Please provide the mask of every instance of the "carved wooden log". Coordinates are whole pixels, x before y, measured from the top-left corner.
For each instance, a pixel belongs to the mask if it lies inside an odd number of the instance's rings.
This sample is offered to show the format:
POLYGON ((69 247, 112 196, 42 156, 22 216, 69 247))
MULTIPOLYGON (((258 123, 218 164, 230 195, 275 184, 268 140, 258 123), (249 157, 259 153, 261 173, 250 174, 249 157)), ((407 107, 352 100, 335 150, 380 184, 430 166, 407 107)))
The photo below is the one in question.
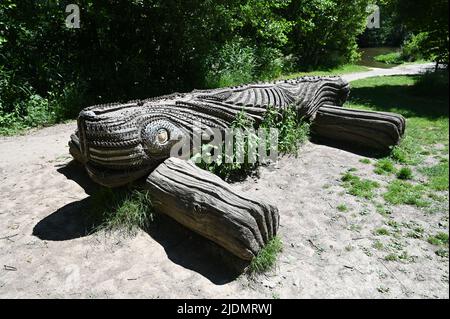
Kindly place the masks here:
POLYGON ((405 131, 405 119, 400 115, 391 113, 379 112, 371 112, 360 110, 348 109, 340 107, 324 106, 319 109, 313 122, 311 128, 312 135, 316 138, 329 140, 358 147, 368 148, 382 152, 386 152, 399 143, 405 131))
POLYGON ((213 241, 241 259, 250 260, 276 235, 279 223, 279 216, 277 208, 245 194, 237 190, 214 175, 197 167, 191 162, 173 158, 169 158, 155 169, 148 177, 146 187, 150 190, 154 207, 157 212, 168 215, 186 227, 213 241))

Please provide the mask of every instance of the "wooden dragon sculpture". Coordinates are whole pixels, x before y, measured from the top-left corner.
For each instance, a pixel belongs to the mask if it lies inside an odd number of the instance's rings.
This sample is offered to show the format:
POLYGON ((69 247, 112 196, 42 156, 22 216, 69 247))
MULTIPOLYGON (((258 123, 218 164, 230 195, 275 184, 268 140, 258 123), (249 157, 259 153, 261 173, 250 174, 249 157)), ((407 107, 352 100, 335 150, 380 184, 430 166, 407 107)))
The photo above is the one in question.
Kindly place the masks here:
POLYGON ((223 130, 228 129, 240 112, 244 111, 253 121, 257 127, 270 106, 279 109, 293 107, 304 120, 311 122, 312 136, 355 146, 386 152, 399 142, 405 130, 405 119, 397 114, 353 110, 342 108, 349 95, 349 83, 338 77, 303 77, 297 79, 211 90, 195 90, 189 93, 175 94, 139 101, 88 107, 81 112, 78 119, 78 128, 69 141, 70 151, 73 157, 84 165, 88 174, 95 182, 108 187, 118 187, 146 177, 146 185, 151 193, 155 209, 172 217, 180 223, 222 246, 243 260, 251 260, 268 241, 276 235, 279 223, 278 210, 274 207, 240 192, 214 175, 200 169, 190 162, 170 156, 171 147, 183 140, 190 140, 193 134, 193 122, 200 123, 201 129, 213 128, 223 130))

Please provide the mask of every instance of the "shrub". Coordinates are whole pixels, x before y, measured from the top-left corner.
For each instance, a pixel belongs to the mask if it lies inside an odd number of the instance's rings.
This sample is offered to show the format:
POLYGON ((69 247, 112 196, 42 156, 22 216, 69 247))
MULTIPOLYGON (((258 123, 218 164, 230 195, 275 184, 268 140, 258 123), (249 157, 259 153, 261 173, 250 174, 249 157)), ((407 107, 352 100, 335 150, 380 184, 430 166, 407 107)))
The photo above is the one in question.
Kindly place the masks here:
POLYGON ((297 112, 294 107, 288 107, 280 112, 280 111, 273 107, 269 107, 262 122, 261 127, 266 129, 275 128, 278 130, 278 151, 283 154, 297 154, 300 146, 302 144, 308 140, 310 132, 310 126, 308 122, 298 116, 297 112))
POLYGON ((402 64, 404 61, 401 52, 394 52, 390 53, 376 56, 374 58, 375 61, 387 64, 402 64))
POLYGON ((402 53, 401 51, 402 59, 405 61, 413 62, 414 61, 420 60, 424 58, 422 51, 423 53, 423 51, 421 47, 426 39, 428 34, 424 33, 420 33, 416 35, 412 35, 409 39, 406 39, 402 47, 402 53))
MULTIPOLYGON (((225 158, 215 162, 209 163, 203 159, 196 165, 225 179, 239 179, 254 172, 257 167, 261 164, 258 160, 254 163, 248 161, 248 149, 256 149, 262 142, 254 129, 255 123, 247 115, 243 109, 238 115, 231 125, 232 129, 239 129, 244 133, 244 138, 239 141, 245 145, 233 145, 233 156, 228 161, 233 163, 227 163, 225 158), (243 155, 244 159, 244 163, 236 163, 235 159, 243 155), (244 154, 237 154, 238 150, 244 150, 244 154)), ((309 123, 299 118, 295 109, 290 107, 280 111, 272 107, 269 107, 262 122, 259 127, 265 130, 266 134, 267 142, 266 146, 268 151, 270 129, 278 129, 278 152, 282 154, 297 154, 299 147, 309 138, 309 123)), ((202 154, 208 156, 213 155, 214 149, 208 144, 202 145, 202 154)), ((201 154, 195 154, 191 159, 194 161, 201 157, 201 154)), ((225 154, 224 149, 222 154, 225 154)), ((260 155, 256 154, 257 158, 260 155)))
POLYGON ((224 44, 218 51, 212 53, 205 61, 205 66, 207 70, 205 78, 206 84, 207 87, 212 88, 237 85, 251 82, 254 78, 255 71, 257 64, 254 48, 244 44, 243 40, 234 40, 224 44))

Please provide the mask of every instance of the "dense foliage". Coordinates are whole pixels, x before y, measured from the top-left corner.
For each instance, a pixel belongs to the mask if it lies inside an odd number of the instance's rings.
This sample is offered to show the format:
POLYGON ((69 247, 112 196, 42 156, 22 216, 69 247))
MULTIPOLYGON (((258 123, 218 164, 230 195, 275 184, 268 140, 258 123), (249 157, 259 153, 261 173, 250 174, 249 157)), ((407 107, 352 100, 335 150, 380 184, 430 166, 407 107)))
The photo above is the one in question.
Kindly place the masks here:
POLYGON ((366 8, 372 0, 134 0, 127 1, 121 0, 1 0, 0 5, 0 134, 26 127, 52 123, 76 116, 81 107, 97 103, 143 98, 173 91, 184 91, 194 88, 223 86, 278 77, 283 73, 313 69, 350 62, 358 57, 356 38, 364 30, 367 13, 366 8), (73 2, 79 6, 81 13, 81 28, 73 29, 65 27, 66 5, 73 2))
POLYGON ((337 0, 195 0, 137 0, 129 1, 115 0, 101 1, 85 0, 69 1, 1 0, 0 8, 0 130, 45 124, 76 116, 82 106, 97 103, 142 98, 174 91, 182 91, 198 87, 215 87, 278 77, 285 71, 308 69, 319 66, 347 62, 356 56, 355 38, 363 30, 368 0, 341 1, 337 0), (72 2, 80 6, 81 26, 78 30, 65 27, 66 6, 72 2))
MULTIPOLYGON (((396 57, 393 54, 388 58, 400 61, 411 61, 421 59, 433 60, 442 64, 448 65, 448 50, 449 42, 448 19, 448 0, 380 0, 376 2, 379 5, 381 18, 381 29, 366 29, 359 37, 358 42, 362 47, 374 47, 385 46, 402 47, 402 53, 396 57)), ((380 57, 384 59, 388 57, 380 57)))

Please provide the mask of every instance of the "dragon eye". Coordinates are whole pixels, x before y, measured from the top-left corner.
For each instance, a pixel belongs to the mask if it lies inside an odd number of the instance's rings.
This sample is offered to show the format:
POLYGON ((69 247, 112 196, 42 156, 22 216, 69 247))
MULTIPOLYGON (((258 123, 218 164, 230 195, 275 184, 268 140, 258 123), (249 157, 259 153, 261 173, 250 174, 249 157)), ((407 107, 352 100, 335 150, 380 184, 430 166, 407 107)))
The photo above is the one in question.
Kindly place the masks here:
POLYGON ((156 140, 159 144, 163 144, 166 143, 169 139, 169 134, 167 130, 165 129, 161 129, 157 132, 156 136, 156 140))

